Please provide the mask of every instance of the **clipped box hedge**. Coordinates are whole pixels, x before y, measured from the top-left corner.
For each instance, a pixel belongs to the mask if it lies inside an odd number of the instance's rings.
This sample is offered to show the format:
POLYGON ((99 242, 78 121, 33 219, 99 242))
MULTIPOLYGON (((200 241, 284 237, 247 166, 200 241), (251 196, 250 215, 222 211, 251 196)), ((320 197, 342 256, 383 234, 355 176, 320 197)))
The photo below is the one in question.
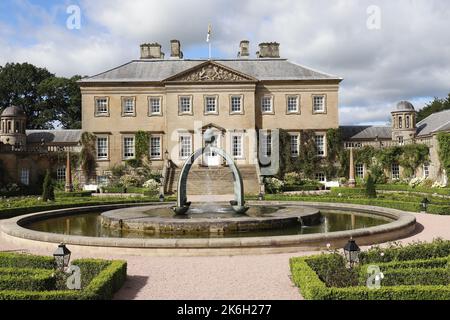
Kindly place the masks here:
POLYGON ((0 290, 17 290, 40 291, 45 291, 54 289, 56 285, 56 279, 53 270, 39 269, 32 269, 0 268, 0 290))
POLYGON ((353 275, 352 271, 347 271, 348 274, 342 273, 342 256, 335 254, 324 254, 312 257, 292 258, 290 264, 293 282, 299 287, 301 293, 305 299, 316 300, 450 300, 450 276, 449 251, 450 241, 439 240, 429 244, 419 243, 405 247, 382 249, 376 248, 369 253, 365 252, 361 253, 361 263, 366 263, 353 270, 358 278, 357 285, 351 285, 353 275), (366 286, 367 276, 367 268, 370 263, 379 267, 384 276, 379 289, 371 289, 366 286), (331 283, 337 279, 332 274, 349 277, 342 282, 348 282, 341 287, 331 283))
POLYGON ((83 259, 75 260, 72 264, 80 267, 82 284, 81 290, 57 290, 56 280, 53 276, 46 282, 43 280, 44 276, 54 275, 54 263, 53 258, 47 257, 5 253, 0 254, 0 255, 0 270, 5 267, 3 274, 0 272, 0 300, 103 300, 112 299, 114 294, 122 287, 126 279, 127 271, 127 265, 126 261, 113 261, 94 259, 83 259), (14 280, 17 280, 21 275, 24 280, 18 283, 14 286, 14 280), (17 269, 16 265, 25 266, 29 269, 17 269), (32 281, 37 274, 38 281, 32 281))

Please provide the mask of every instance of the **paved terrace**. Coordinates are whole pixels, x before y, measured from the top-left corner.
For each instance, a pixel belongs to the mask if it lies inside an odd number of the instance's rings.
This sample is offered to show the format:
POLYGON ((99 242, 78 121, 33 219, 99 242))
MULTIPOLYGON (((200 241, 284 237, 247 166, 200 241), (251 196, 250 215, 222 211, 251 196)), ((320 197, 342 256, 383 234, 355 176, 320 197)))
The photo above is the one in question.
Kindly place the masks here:
MULTIPOLYGON (((252 256, 223 256, 201 257, 157 257, 103 254, 95 256, 99 258, 116 259, 124 259, 128 261, 128 271, 129 277, 125 285, 116 295, 115 299, 235 299, 239 300, 248 299, 254 300, 275 299, 303 299, 291 282, 288 262, 290 257, 314 254, 319 252, 303 252, 283 254, 271 254, 252 256)), ((431 241, 435 238, 439 237, 450 240, 450 216, 442 216, 423 214, 415 214, 418 222, 416 233, 410 237, 402 240, 403 244, 418 240, 425 241, 431 241)), ((25 250, 30 253, 48 255, 53 253, 34 248, 22 248, 9 244, 0 238, 0 250, 25 250)), ((81 255, 76 255, 74 259, 83 257, 81 255)))

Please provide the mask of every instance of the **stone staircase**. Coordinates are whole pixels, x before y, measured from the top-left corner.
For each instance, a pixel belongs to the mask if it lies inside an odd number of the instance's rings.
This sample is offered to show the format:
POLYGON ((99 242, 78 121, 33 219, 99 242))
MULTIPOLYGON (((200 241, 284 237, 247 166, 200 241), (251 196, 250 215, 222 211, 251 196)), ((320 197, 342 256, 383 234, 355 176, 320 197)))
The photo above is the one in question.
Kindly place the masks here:
MULTIPOLYGON (((233 176, 230 167, 203 167, 195 166, 190 170, 187 182, 187 191, 188 195, 225 195, 234 194, 233 176)), ((244 192, 247 194, 257 194, 259 191, 259 187, 257 174, 255 166, 248 165, 250 166, 241 166, 239 167, 244 183, 244 192)), ((176 193, 178 180, 181 170, 180 168, 171 167, 168 171, 165 186, 165 194, 171 194, 176 193)))

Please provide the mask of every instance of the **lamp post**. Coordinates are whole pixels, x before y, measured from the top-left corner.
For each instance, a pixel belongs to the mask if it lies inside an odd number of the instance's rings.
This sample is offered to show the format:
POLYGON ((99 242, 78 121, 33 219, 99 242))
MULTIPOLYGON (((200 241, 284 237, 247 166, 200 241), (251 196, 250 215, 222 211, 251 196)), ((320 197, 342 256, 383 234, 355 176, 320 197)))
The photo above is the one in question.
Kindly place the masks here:
POLYGON ((53 255, 58 269, 64 272, 64 271, 69 265, 71 253, 71 251, 67 248, 65 244, 60 244, 56 250, 53 255))
POLYGON ((349 262, 350 268, 353 268, 354 264, 358 263, 359 261, 359 257, 360 249, 353 238, 351 238, 347 243, 344 248, 344 253, 347 260, 349 262))
POLYGON ((429 198, 424 198, 421 202, 421 204, 422 208, 425 213, 427 212, 428 204, 431 202, 427 199, 429 198))

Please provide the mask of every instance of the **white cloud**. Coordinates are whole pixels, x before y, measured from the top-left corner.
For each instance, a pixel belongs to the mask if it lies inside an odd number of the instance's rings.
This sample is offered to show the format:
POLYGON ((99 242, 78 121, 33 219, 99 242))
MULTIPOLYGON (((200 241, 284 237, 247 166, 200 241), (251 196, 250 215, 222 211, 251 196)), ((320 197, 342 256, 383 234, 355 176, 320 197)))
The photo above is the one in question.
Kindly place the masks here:
MULTIPOLYGON (((55 18, 57 9, 47 14, 35 6, 30 7, 45 22, 37 28, 25 23, 20 32, 33 40, 32 44, 25 46, 5 39, 11 39, 11 27, 1 28, 0 53, 0 64, 10 61, 28 61, 47 68, 60 75, 95 74, 138 57, 138 46, 140 42, 159 41, 167 51, 169 40, 175 38, 180 39, 186 51, 204 44, 208 22, 213 23, 213 34, 214 46, 229 57, 236 57, 239 41, 245 38, 251 40, 253 55, 257 50, 257 43, 265 41, 280 41, 282 56, 299 63, 343 77, 341 96, 341 123, 384 122, 389 116, 389 112, 396 102, 405 99, 420 102, 416 107, 423 106, 424 100, 419 97, 446 96, 450 88, 450 39, 447 33, 450 28, 450 8, 445 0, 394 0, 317 0, 303 1, 287 0, 209 1, 193 0, 189 1, 107 0, 88 1, 82 0, 83 25, 81 31, 69 31, 55 18), (369 5, 378 5, 381 10, 381 30, 368 30, 366 26, 367 15, 366 10, 369 5)), ((31 6, 28 2, 23 1, 24 6, 31 6)))

